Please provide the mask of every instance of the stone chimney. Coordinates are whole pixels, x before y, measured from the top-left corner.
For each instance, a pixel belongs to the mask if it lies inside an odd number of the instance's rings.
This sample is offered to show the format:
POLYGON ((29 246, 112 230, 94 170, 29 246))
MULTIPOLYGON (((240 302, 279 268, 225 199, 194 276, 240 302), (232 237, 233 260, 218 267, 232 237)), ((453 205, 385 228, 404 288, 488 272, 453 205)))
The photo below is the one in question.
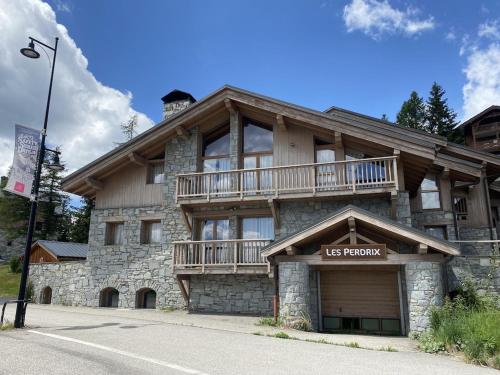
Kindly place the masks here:
POLYGON ((164 104, 163 115, 163 119, 166 119, 179 112, 183 110, 196 101, 196 100, 191 94, 177 90, 173 90, 161 99, 164 104))

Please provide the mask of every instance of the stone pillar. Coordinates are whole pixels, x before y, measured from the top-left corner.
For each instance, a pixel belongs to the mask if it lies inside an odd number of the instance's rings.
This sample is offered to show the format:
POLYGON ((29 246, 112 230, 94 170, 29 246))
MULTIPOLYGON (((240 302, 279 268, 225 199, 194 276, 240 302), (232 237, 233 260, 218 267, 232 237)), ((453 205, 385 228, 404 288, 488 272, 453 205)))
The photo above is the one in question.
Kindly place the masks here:
POLYGON ((443 291, 441 269, 441 264, 436 262, 418 262, 416 261, 407 263, 405 268, 407 297, 408 302, 409 324, 409 332, 420 332, 430 328, 430 312, 432 307, 441 305, 443 302, 443 291))
POLYGON ((310 288, 309 267, 307 264, 299 262, 281 262, 279 265, 279 289, 280 311, 280 317, 292 326, 299 319, 304 318, 311 319, 310 314, 310 288))

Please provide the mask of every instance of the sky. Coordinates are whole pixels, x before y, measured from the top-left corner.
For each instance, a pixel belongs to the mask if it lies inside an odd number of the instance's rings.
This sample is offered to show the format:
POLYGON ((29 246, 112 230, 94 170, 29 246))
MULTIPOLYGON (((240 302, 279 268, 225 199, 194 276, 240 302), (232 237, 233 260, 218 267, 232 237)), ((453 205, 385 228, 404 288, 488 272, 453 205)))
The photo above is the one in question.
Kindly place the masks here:
POLYGON ((44 54, 37 60, 26 59, 18 51, 26 46, 30 35, 52 45, 54 36, 60 36, 48 133, 48 145, 61 147, 68 171, 74 171, 108 151, 125 138, 120 131, 120 124, 134 114, 138 115, 139 131, 143 131, 160 121, 162 114, 161 97, 173 89, 183 90, 200 99, 226 84, 322 111, 333 105, 377 117, 386 114, 393 121, 402 103, 413 89, 426 98, 433 82, 438 82, 446 90, 449 104, 457 113, 460 120, 467 119, 492 104, 500 104, 500 1, 346 0, 296 0, 292 1, 246 0, 237 1, 91 0, 0 0, 0 154, 0 175, 6 174, 12 160, 15 123, 37 128, 42 126, 51 63, 44 54))

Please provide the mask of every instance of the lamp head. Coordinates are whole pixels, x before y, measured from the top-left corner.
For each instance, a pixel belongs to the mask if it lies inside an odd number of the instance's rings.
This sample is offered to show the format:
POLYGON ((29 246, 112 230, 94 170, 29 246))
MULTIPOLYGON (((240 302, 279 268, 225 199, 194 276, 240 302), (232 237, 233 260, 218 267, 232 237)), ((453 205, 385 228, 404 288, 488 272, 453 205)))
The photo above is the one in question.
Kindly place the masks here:
POLYGON ((35 46, 33 41, 31 40, 28 47, 26 48, 22 48, 20 51, 22 55, 29 58, 36 59, 40 57, 40 54, 35 50, 35 46))

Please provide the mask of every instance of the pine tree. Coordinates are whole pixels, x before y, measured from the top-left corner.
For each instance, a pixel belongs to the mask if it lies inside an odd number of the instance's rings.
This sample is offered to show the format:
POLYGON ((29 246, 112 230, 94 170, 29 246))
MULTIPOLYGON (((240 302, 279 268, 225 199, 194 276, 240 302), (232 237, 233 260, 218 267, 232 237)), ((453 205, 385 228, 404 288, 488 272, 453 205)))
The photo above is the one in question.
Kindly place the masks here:
POLYGON ((40 181, 39 198, 37 217, 37 221, 41 224, 38 229, 36 234, 39 239, 48 239, 61 240, 60 231, 65 232, 69 231, 69 228, 63 228, 64 223, 69 223, 69 213, 67 209, 68 205, 69 197, 62 192, 61 181, 63 171, 59 171, 48 168, 47 166, 54 163, 55 154, 49 152, 46 153, 40 181))
POLYGON ((447 105, 447 100, 444 96, 446 92, 441 86, 434 82, 430 91, 426 107, 426 119, 427 131, 433 134, 437 134, 451 140, 455 138, 455 134, 454 129, 457 124, 456 120, 457 114, 447 105))
POLYGON ((8 240, 13 240, 17 238, 26 236, 31 203, 29 199, 21 197, 15 194, 10 193, 3 190, 8 180, 2 180, 0 187, 2 191, 0 195, 0 230, 6 234, 8 240))
POLYGON ((387 115, 384 113, 383 115, 382 113, 381 120, 384 121, 388 122, 390 121, 387 115))
POLYGON ((77 208, 73 207, 73 218, 71 227, 70 232, 70 237, 71 241, 79 243, 88 243, 88 237, 90 222, 91 213, 93 205, 93 201, 87 198, 82 198, 81 203, 82 203, 81 207, 77 208))
POLYGON ((399 126, 417 129, 422 130, 426 130, 425 121, 426 121, 425 117, 426 113, 425 108, 425 104, 422 98, 418 96, 417 92, 413 91, 411 94, 409 99, 403 103, 397 117, 396 121, 399 126))

